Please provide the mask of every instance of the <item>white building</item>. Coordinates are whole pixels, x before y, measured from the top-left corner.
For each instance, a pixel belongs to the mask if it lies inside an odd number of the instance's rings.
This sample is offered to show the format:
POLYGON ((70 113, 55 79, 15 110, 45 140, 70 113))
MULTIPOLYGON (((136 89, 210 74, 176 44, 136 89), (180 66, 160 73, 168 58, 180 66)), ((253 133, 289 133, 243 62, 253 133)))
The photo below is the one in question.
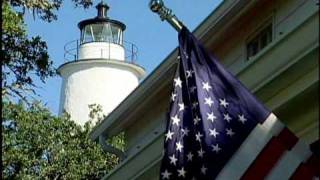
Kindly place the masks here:
POLYGON ((65 46, 65 59, 70 60, 62 65, 57 69, 63 80, 61 91, 59 113, 61 115, 65 111, 71 115, 71 119, 82 126, 88 120, 89 105, 96 104, 102 106, 103 114, 107 115, 125 99, 137 86, 145 72, 143 68, 134 63, 136 56, 136 46, 123 40, 123 33, 126 28, 124 24, 119 21, 111 19, 107 17, 107 11, 109 8, 106 4, 102 3, 97 5, 98 15, 94 18, 81 21, 78 25, 81 32, 80 40, 73 41, 65 46))

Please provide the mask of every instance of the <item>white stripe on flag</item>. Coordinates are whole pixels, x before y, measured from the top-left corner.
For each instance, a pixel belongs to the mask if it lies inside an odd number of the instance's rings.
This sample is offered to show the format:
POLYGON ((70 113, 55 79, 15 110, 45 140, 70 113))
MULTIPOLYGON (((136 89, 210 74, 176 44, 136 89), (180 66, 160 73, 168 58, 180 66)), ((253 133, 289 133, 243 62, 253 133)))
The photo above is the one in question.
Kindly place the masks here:
POLYGON ((272 112, 262 125, 258 124, 249 135, 236 152, 217 176, 217 180, 224 180, 228 179, 229 180, 238 179, 245 173, 248 168, 272 137, 278 135, 284 127, 284 126, 277 118, 272 112))
POLYGON ((289 151, 288 151, 283 155, 275 166, 271 171, 267 178, 268 180, 279 179, 289 179, 295 171, 296 169, 299 165, 310 157, 312 153, 306 144, 300 140, 299 140, 297 144, 289 151))

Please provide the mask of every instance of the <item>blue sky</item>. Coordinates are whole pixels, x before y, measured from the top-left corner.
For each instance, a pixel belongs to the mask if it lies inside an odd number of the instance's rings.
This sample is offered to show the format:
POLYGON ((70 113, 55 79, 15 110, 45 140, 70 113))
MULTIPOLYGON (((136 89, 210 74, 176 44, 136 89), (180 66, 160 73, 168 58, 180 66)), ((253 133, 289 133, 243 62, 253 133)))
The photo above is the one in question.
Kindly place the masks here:
MULTIPOLYGON (((124 40, 134 43, 139 48, 137 63, 146 69, 147 75, 151 73, 178 44, 177 33, 169 24, 160 20, 159 16, 150 11, 148 6, 149 0, 105 0, 110 7, 108 14, 109 18, 118 20, 126 24, 127 28, 124 34, 124 40)), ((26 23, 28 27, 28 32, 30 36, 40 35, 47 43, 50 57, 53 61, 56 68, 65 62, 64 57, 64 45, 68 42, 79 38, 80 32, 77 26, 78 22, 85 19, 96 17, 96 9, 92 7, 86 10, 79 8, 75 8, 71 1, 65 0, 63 6, 58 12, 58 20, 51 23, 46 23, 38 19, 34 19, 30 14, 26 14, 26 23)), ((164 0, 166 6, 172 9, 178 18, 192 31, 220 4, 222 0, 203 0, 199 1, 183 0, 164 0)), ((41 99, 53 113, 57 114, 59 107, 61 79, 58 75, 57 77, 48 79, 45 84, 38 82, 35 83, 40 87, 36 90, 39 94, 41 99)), ((94 6, 101 1, 94 1, 94 6)))

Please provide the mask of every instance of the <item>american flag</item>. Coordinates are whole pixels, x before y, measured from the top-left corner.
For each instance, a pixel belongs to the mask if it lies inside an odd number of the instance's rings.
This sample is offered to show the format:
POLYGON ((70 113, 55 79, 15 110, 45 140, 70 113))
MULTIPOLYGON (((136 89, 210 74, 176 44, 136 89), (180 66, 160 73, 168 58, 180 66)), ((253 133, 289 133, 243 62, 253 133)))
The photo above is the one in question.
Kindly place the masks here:
POLYGON ((192 34, 184 27, 179 33, 179 54, 178 58, 179 64, 173 82, 173 88, 164 141, 164 153, 160 173, 160 179, 196 179, 200 180, 213 179, 224 179, 228 180, 237 179, 286 179, 298 177, 305 172, 300 168, 309 169, 311 178, 320 172, 313 166, 308 165, 308 160, 315 159, 308 147, 278 121, 275 115, 263 106, 234 76, 222 67, 217 60, 208 54, 192 34))

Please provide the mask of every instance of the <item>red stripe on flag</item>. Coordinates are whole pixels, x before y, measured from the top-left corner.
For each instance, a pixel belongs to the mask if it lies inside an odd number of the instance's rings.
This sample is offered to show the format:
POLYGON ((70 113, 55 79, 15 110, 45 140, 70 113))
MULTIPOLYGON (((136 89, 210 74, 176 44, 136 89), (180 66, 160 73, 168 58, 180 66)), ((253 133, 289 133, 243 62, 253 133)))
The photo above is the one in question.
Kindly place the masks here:
POLYGON ((297 143, 299 139, 287 128, 284 128, 277 137, 282 144, 288 149, 286 150, 291 150, 293 146, 297 143))
POLYGON ((299 166, 292 176, 291 178, 290 176, 290 180, 302 180, 300 179, 311 180, 314 176, 314 175, 310 170, 305 164, 300 164, 299 166))
POLYGON ((273 137, 259 154, 257 158, 255 160, 246 171, 242 177, 241 178, 242 180, 261 179, 262 179, 268 175, 268 174, 278 161, 281 157, 286 151, 286 150, 290 149, 295 145, 297 141, 297 137, 286 128, 284 128, 277 137, 273 137))
POLYGON ((313 154, 305 163, 301 163, 294 173, 291 177, 290 179, 292 180, 307 179, 311 179, 316 176, 320 177, 320 159, 316 156, 313 154))
POLYGON ((285 146, 282 145, 276 137, 273 137, 267 145, 260 153, 253 163, 250 166, 242 177, 241 179, 244 180, 259 179, 263 179, 268 173, 281 156, 286 150, 285 146))

